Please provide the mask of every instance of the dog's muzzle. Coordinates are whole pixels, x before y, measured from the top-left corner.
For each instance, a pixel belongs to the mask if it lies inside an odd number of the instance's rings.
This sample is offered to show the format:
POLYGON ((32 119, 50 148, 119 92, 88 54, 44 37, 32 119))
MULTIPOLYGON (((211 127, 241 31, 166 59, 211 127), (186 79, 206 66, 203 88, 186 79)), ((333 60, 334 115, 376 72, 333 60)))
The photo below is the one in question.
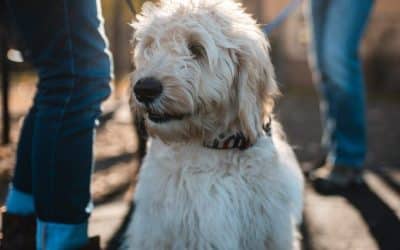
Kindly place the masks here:
POLYGON ((142 103, 146 106, 147 116, 148 119, 156 123, 162 123, 167 122, 173 120, 181 120, 186 116, 182 114, 172 114, 160 113, 155 111, 151 108, 151 104, 162 94, 163 89, 162 82, 152 77, 147 77, 145 78, 139 79, 136 83, 134 87, 134 93, 138 101, 142 103))

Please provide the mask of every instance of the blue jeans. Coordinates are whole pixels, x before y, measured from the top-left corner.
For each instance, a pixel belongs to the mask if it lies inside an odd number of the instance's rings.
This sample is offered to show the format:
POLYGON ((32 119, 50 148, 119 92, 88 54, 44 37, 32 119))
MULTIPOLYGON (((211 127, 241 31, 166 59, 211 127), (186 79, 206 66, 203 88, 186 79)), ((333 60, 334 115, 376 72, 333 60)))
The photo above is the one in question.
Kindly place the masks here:
POLYGON ((86 222, 90 212, 87 208, 90 203, 90 180, 93 162, 93 153, 94 131, 96 120, 100 113, 100 103, 110 95, 111 59, 107 49, 102 20, 99 16, 99 3, 95 0, 40 0, 36 1, 8 0, 9 5, 22 38, 30 52, 29 57, 39 74, 39 81, 33 105, 25 118, 18 145, 15 174, 13 180, 13 186, 20 191, 33 195, 36 214, 41 221, 71 224, 76 224, 86 222))
POLYGON ((365 91, 364 82, 358 51, 361 38, 373 5, 373 0, 361 0, 357 1, 347 0, 310 0, 310 7, 312 30, 312 37, 313 67, 314 75, 321 98, 320 105, 323 123, 323 138, 322 142, 328 152, 328 160, 331 164, 357 168, 361 168, 364 164, 366 153, 365 91))

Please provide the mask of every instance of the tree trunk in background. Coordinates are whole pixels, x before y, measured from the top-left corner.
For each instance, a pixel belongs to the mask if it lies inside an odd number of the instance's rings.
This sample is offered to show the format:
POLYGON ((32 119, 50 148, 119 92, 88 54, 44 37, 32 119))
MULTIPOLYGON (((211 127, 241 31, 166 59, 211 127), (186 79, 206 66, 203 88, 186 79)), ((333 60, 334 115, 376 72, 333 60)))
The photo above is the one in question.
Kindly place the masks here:
POLYGON ((7 48, 8 50, 7 41, 4 32, 0 31, 0 59, 1 69, 2 85, 1 84, 2 97, 2 144, 8 144, 10 141, 10 118, 8 100, 9 102, 9 63, 7 59, 7 48))
POLYGON ((121 26, 123 16, 121 13, 126 6, 124 1, 114 1, 113 7, 112 28, 112 46, 114 65, 115 82, 118 83, 123 76, 124 66, 126 63, 123 56, 123 51, 120 50, 125 47, 120 45, 125 42, 120 38, 122 38, 123 30, 121 26))

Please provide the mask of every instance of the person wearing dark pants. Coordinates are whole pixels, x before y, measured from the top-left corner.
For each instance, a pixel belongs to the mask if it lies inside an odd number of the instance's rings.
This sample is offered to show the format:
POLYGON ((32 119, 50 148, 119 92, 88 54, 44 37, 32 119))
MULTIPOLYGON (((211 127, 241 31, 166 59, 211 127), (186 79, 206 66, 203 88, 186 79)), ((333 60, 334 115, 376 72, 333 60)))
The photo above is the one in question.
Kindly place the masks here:
MULTIPOLYGON (((22 39, 30 52, 29 57, 38 72, 39 80, 33 104, 24 121, 18 144, 15 172, 6 203, 7 215, 12 216, 36 217, 36 249, 50 250, 63 249, 81 249, 89 243, 87 232, 88 220, 92 207, 90 196, 90 182, 93 163, 93 149, 96 121, 101 112, 99 104, 109 96, 111 90, 109 85, 112 75, 112 63, 104 33, 99 0, 41 0, 37 1, 7 0, 22 39)), ((5 235, 2 246, 10 245, 14 235, 5 235)))
POLYGON ((361 38, 373 5, 373 0, 352 1, 346 0, 310 0, 310 13, 312 36, 312 64, 315 82, 321 98, 320 106, 323 124, 323 145, 328 153, 325 166, 314 173, 316 187, 325 191, 331 191, 342 188, 346 188, 354 184, 360 183, 361 172, 365 160, 366 150, 365 89, 361 64, 358 52, 361 38))

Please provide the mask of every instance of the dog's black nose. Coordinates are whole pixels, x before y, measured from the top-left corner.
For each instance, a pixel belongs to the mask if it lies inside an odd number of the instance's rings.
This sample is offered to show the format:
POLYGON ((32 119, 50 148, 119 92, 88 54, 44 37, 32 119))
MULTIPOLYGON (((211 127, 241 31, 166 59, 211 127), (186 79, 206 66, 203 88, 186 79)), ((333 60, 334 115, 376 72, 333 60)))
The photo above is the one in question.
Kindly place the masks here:
POLYGON ((146 103, 150 103, 156 99, 161 94, 163 89, 162 84, 159 80, 158 80, 154 78, 151 77, 147 78, 143 78, 137 81, 134 87, 134 92, 136 97, 139 102, 146 103))

